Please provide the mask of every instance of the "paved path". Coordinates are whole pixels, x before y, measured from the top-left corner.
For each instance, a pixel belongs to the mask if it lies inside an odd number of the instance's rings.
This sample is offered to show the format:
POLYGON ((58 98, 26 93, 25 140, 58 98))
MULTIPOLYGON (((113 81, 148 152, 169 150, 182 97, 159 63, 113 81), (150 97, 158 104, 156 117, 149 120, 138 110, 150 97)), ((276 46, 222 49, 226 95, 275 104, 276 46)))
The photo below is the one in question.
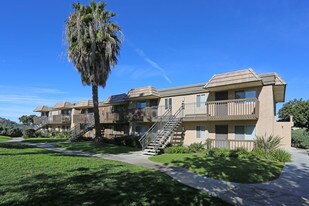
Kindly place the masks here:
POLYGON ((148 158, 150 156, 143 155, 140 151, 120 154, 95 154, 86 152, 74 151, 56 147, 51 143, 26 143, 28 144, 49 150, 72 155, 78 155, 102 158, 106 159, 119 161, 142 166, 158 170, 167 174, 178 181, 192 187, 206 192, 212 195, 220 198, 234 205, 284 205, 309 205, 309 150, 298 150, 294 148, 287 149, 293 156, 293 161, 286 164, 279 178, 270 182, 255 184, 244 184, 225 182, 198 175, 183 168, 172 166, 168 166, 150 161, 148 158))

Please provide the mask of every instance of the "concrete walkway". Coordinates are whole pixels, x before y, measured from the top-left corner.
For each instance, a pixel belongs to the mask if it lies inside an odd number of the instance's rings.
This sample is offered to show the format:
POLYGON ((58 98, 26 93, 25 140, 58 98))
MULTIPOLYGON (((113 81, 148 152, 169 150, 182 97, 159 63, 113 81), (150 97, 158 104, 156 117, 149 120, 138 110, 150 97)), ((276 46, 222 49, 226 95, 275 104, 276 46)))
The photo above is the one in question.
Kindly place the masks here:
POLYGON ((153 162, 147 159, 150 156, 143 155, 141 151, 119 154, 96 154, 71 150, 67 150, 64 148, 55 147, 53 143, 21 143, 24 144, 40 147, 52 151, 60 152, 65 154, 87 156, 119 161, 155 169, 167 174, 178 181, 184 184, 203 191, 220 198, 234 205, 309 205, 309 150, 300 150, 293 148, 289 148, 288 150, 293 156, 293 161, 286 164, 279 178, 273 181, 255 184, 245 184, 225 182, 195 174, 186 169, 174 166, 169 166, 153 162))

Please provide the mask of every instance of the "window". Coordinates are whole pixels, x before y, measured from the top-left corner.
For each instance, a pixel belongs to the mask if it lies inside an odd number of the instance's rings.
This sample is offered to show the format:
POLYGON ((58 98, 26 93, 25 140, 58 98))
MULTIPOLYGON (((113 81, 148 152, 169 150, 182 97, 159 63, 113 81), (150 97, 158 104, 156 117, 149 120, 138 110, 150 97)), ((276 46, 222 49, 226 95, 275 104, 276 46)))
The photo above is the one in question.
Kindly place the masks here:
POLYGON ((206 136, 205 129, 206 131, 205 126, 196 126, 196 138, 205 138, 206 136))
POLYGON ((197 95, 196 98, 197 107, 205 106, 206 101, 206 97, 205 94, 200 94, 202 95, 197 95))
POLYGON ((165 101, 165 109, 169 109, 172 108, 172 98, 166 98, 165 101))
POLYGON ((238 90, 240 91, 235 91, 235 99, 239 99, 252 98, 256 98, 256 90, 238 90))
POLYGON ((147 103, 145 102, 136 102, 136 108, 141 109, 145 108, 147 105, 147 103))
POLYGON ((235 126, 235 139, 238 140, 251 140, 255 139, 255 125, 242 125, 240 126, 235 126))

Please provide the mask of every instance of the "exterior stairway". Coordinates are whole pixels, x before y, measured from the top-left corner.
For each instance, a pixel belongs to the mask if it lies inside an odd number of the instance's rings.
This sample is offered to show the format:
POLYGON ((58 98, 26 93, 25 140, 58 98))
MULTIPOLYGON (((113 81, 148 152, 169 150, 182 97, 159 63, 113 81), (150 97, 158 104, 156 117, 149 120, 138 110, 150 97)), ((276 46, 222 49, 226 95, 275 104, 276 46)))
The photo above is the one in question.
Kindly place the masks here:
POLYGON ((94 120, 94 118, 90 118, 88 122, 82 127, 82 124, 77 124, 77 125, 70 129, 69 133, 71 137, 70 140, 72 142, 80 140, 84 134, 85 134, 89 131, 93 129, 95 125, 94 120))
POLYGON ((152 155, 156 155, 157 154, 163 149, 167 146, 171 137, 181 123, 182 122, 184 106, 182 105, 175 113, 174 115, 171 115, 171 109, 168 109, 157 122, 155 122, 149 130, 141 137, 139 141, 140 141, 144 154, 152 155))
POLYGON ((31 129, 33 129, 37 131, 38 130, 42 128, 48 124, 48 117, 44 116, 40 117, 36 117, 35 121, 33 122, 35 122, 31 127, 31 129))

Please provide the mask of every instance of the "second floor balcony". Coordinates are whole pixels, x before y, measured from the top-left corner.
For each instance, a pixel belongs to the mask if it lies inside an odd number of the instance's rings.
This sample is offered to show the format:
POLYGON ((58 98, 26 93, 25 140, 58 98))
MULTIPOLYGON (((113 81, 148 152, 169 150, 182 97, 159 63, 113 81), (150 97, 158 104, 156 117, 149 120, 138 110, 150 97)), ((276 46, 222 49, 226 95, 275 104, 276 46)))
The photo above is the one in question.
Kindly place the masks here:
POLYGON ((124 112, 104 112, 100 113, 100 123, 110 123, 123 122, 127 121, 126 113, 124 112))
POLYGON ((184 111, 184 120, 190 121, 191 120, 197 121, 202 120, 212 121, 231 120, 254 120, 258 119, 259 109, 259 101, 255 98, 249 98, 247 99, 235 99, 231 100, 211 101, 207 102, 203 104, 191 103, 186 103, 184 111))
POLYGON ((45 125, 46 124, 71 124, 71 115, 64 115, 60 114, 60 115, 45 116, 38 117, 34 118, 34 123, 37 124, 45 125))
POLYGON ((93 120, 94 116, 93 113, 89 113, 87 114, 74 114, 73 117, 73 123, 78 124, 76 123, 82 124, 86 124, 93 120))

